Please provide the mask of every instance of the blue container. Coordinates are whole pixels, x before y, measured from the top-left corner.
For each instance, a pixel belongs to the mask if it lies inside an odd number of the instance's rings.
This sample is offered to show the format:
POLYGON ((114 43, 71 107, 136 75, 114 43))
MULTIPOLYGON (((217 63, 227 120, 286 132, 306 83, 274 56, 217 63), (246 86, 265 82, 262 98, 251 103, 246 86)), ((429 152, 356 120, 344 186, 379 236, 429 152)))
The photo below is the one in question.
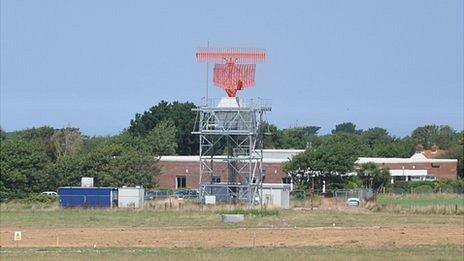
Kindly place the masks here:
POLYGON ((118 197, 117 192, 117 188, 107 187, 60 187, 58 190, 60 205, 62 207, 92 207, 90 208, 101 207, 111 208, 118 205, 117 200, 118 197))

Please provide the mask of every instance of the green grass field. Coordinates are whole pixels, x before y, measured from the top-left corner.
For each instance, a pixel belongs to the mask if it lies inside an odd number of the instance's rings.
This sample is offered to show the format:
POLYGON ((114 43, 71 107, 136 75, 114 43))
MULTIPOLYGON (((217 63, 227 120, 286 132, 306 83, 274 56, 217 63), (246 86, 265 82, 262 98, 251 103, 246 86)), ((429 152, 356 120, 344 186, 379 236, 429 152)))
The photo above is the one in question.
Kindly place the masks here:
POLYGON ((35 248, 21 249, 10 248, 0 250, 1 256, 5 260, 76 260, 80 259, 91 260, 375 260, 462 260, 462 256, 464 249, 462 245, 446 245, 442 246, 433 246, 372 248, 354 247, 286 247, 262 248, 222 248, 218 249, 210 248, 178 248, 174 249, 160 248, 134 248, 130 249, 116 248, 99 248, 95 249, 83 248, 45 248, 39 249, 35 248))
MULTIPOLYGON (((366 209, 330 210, 268 210, 265 214, 259 211, 228 206, 204 207, 193 204, 185 205, 181 208, 146 208, 142 210, 116 209, 61 209, 55 204, 8 203, 0 205, 0 232, 5 228, 47 228, 51 229, 89 227, 101 228, 110 227, 133 227, 146 228, 189 227, 202 230, 217 228, 301 227, 330 227, 334 225, 342 227, 395 226, 437 225, 454 227, 458 230, 464 228, 464 218, 462 213, 447 212, 443 214, 433 212, 393 211, 379 211, 366 209), (245 222, 237 224, 222 224, 220 217, 221 213, 231 213, 238 211, 247 215, 245 222)), ((0 260, 74 260, 78 259, 93 260, 215 260, 285 260, 373 260, 461 260, 464 255, 464 246, 452 244, 444 245, 435 244, 429 245, 425 241, 415 246, 399 246, 365 247, 361 245, 329 247, 316 246, 298 247, 258 247, 254 248, 232 247, 210 248, 68 248, 0 248, 0 260)), ((464 208, 463 195, 443 194, 421 195, 394 196, 386 195, 379 195, 377 204, 392 205, 401 209, 426 208, 437 206, 464 208)))
POLYGON ((464 215, 464 194, 439 194, 416 194, 394 195, 382 195, 378 196, 375 206, 370 209, 382 211, 387 211, 399 213, 443 214, 453 214, 464 215))
POLYGON ((445 206, 456 206, 459 208, 464 208, 464 195, 454 194, 407 194, 405 195, 380 195, 377 199, 377 203, 379 204, 396 205, 407 208, 416 207, 445 206))
POLYGON ((172 226, 190 226, 210 228, 217 227, 266 227, 283 226, 282 221, 289 226, 306 227, 323 227, 330 226, 334 223, 340 226, 351 227, 358 226, 381 225, 402 223, 407 224, 457 224, 464 218, 459 215, 438 215, 398 213, 390 212, 375 212, 362 209, 349 211, 325 210, 312 211, 287 210, 280 210, 274 215, 259 216, 249 215, 244 223, 236 224, 227 224, 221 223, 220 216, 221 211, 211 210, 179 210, 175 209, 161 210, 152 209, 136 210, 118 209, 114 210, 96 209, 60 209, 55 207, 38 209, 16 209, 9 207, 0 207, 0 227, 32 227, 36 226, 63 227, 74 227, 84 225, 88 227, 135 226, 161 227, 172 226))

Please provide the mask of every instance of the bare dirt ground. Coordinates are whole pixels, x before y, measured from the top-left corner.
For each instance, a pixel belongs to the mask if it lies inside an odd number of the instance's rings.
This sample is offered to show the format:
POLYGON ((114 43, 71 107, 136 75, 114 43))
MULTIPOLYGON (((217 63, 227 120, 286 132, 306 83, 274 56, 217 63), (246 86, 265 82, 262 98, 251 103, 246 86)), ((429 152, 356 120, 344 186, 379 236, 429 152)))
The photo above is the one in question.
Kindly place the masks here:
POLYGON ((205 229, 192 227, 146 228, 137 227, 111 228, 59 228, 55 229, 3 227, 0 232, 0 247, 15 247, 16 243, 13 240, 14 231, 22 230, 22 240, 18 243, 18 247, 48 247, 52 246, 69 247, 168 247, 225 247, 274 246, 365 246, 381 247, 452 244, 464 244, 464 231, 448 225, 397 225, 381 227, 327 227, 305 228, 209 228, 205 229))

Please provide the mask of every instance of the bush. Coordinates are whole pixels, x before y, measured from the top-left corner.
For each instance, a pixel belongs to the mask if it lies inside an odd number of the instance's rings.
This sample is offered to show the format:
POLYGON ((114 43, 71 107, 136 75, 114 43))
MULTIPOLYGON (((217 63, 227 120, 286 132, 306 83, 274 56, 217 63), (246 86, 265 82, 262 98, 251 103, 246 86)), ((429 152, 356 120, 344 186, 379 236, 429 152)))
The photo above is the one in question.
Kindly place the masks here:
POLYGON ((446 184, 442 184, 437 190, 439 191, 437 192, 446 193, 459 193, 457 189, 456 191, 455 189, 452 185, 446 184))
POLYGON ((436 191, 440 192, 453 193, 464 193, 464 180, 462 179, 458 180, 450 180, 436 181, 435 184, 436 191))
POLYGON ((307 198, 307 191, 305 190, 295 190, 291 192, 291 197, 292 195, 295 199, 302 200, 307 198))
POLYGON ((413 187, 413 192, 422 194, 425 193, 433 193, 434 191, 432 187, 428 185, 421 185, 414 188, 413 187))
POLYGON ((53 196, 38 194, 31 194, 26 198, 24 200, 25 202, 32 203, 53 203, 57 201, 58 199, 58 197, 57 196, 53 196))
POLYGON ((344 189, 345 187, 345 183, 342 181, 333 181, 335 182, 328 183, 326 187, 327 190, 333 190, 344 189))
POLYGON ((410 192, 409 182, 402 181, 398 181, 393 184, 389 184, 388 187, 387 186, 389 192, 394 193, 406 193, 410 192))
POLYGON ((361 187, 358 182, 352 181, 347 181, 344 186, 344 189, 357 189, 361 187))
POLYGON ((307 184, 295 184, 293 191, 291 192, 291 196, 295 197, 294 198, 299 200, 304 199, 307 197, 307 193, 309 193, 309 185, 307 184))
POLYGON ((413 188, 414 189, 418 187, 424 186, 428 186, 432 188, 434 188, 436 182, 432 181, 411 181, 413 182, 409 182, 405 183, 408 184, 409 188, 413 188))
POLYGON ((411 182, 398 181, 391 185, 389 185, 387 190, 388 192, 397 194, 414 192, 419 193, 429 193, 433 192, 452 193, 457 193, 461 194, 464 193, 464 180, 444 180, 440 181, 409 181, 411 182))

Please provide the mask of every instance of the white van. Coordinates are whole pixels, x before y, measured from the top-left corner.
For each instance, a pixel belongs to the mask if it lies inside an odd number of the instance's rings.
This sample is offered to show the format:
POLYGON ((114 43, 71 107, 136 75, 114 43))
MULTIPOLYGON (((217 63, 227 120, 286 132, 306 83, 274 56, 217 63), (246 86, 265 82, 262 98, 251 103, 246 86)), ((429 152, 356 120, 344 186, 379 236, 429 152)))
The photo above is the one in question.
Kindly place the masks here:
POLYGON ((42 192, 41 195, 56 196, 58 195, 57 192, 49 191, 44 191, 46 192, 42 192))
POLYGON ((348 198, 347 203, 348 207, 349 206, 359 207, 360 205, 360 199, 358 198, 348 198))

